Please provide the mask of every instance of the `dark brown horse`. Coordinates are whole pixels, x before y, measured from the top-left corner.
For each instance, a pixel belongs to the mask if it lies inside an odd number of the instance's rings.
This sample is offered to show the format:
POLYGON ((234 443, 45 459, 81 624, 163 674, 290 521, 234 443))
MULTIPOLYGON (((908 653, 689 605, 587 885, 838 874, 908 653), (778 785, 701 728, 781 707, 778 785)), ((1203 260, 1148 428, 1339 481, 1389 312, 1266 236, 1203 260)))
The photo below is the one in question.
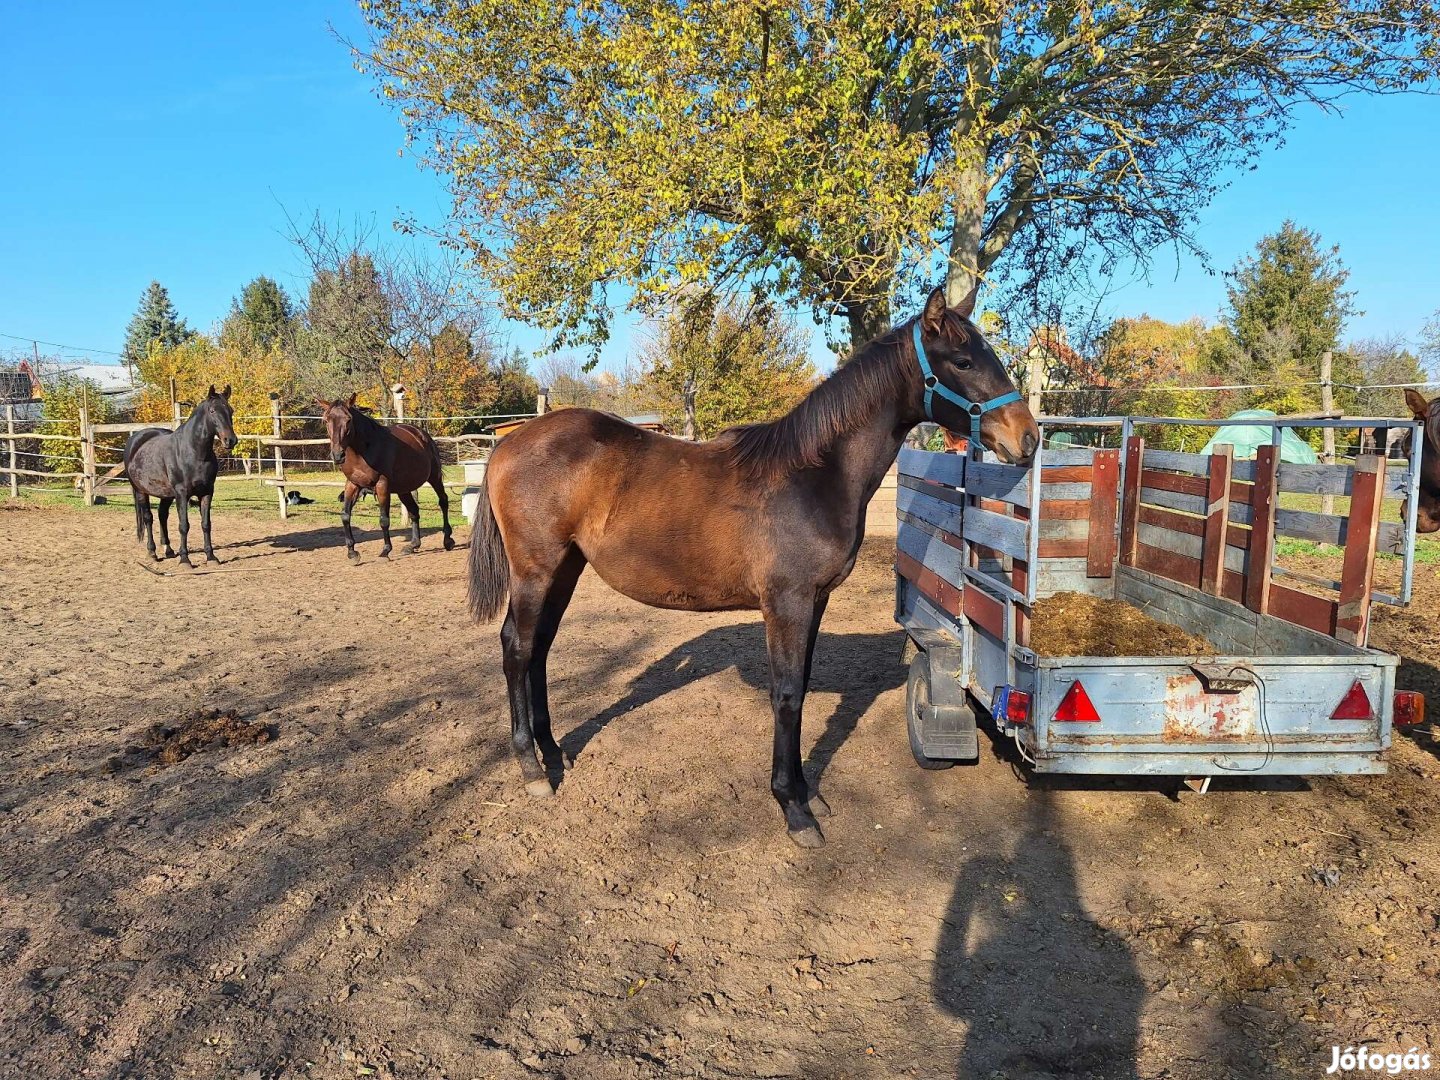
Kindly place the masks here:
POLYGON ((213 441, 218 435, 230 450, 237 444, 229 398, 231 386, 218 393, 212 384, 205 398, 196 406, 190 417, 173 432, 164 428, 147 428, 131 434, 124 451, 125 470, 134 495, 137 539, 143 539, 152 558, 157 558, 149 498, 158 497, 161 536, 165 558, 174 556, 168 533, 169 505, 176 504, 180 537, 179 564, 192 568, 188 546, 189 500, 198 498, 206 562, 218 562, 212 547, 210 513, 218 467, 213 441))
POLYGON ((419 508, 413 492, 427 482, 435 489, 442 516, 445 550, 454 548, 441 462, 435 442, 426 432, 407 424, 383 425, 371 417, 366 409, 357 405, 354 393, 347 401, 328 402, 317 399, 329 436, 332 458, 348 480, 343 492, 342 520, 346 535, 347 557, 358 559, 351 522, 353 505, 362 491, 372 491, 376 498, 383 538, 381 557, 388 558, 392 548, 390 533, 390 495, 398 496, 411 518, 411 543, 403 549, 412 553, 420 548, 419 508))
POLYGON ((1407 454, 1420 454, 1420 488, 1415 526, 1418 533, 1440 532, 1440 397, 1428 401, 1414 389, 1406 389, 1405 394, 1406 401, 1416 419, 1424 425, 1419 446, 1413 445, 1413 440, 1407 437, 1407 454))
POLYGON ((917 319, 868 343, 788 414, 772 422, 732 429, 706 443, 690 443, 648 433, 608 414, 577 408, 544 415, 525 424, 498 445, 490 459, 472 534, 469 576, 471 611, 478 620, 494 619, 508 590, 510 600, 501 635, 512 722, 512 747, 531 795, 553 795, 545 767, 562 764, 548 709, 545 661, 577 581, 587 562, 615 590, 651 606, 691 610, 760 609, 766 628, 774 728, 771 786, 795 843, 811 848, 824 842, 814 815, 830 812, 822 797, 809 790, 801 769, 800 726, 816 635, 830 595, 850 574, 862 539, 866 506, 895 458, 907 432, 926 416, 954 431, 972 431, 1006 461, 1029 462, 1039 437, 1037 427, 994 353, 970 320, 975 294, 951 310, 937 289, 917 319))

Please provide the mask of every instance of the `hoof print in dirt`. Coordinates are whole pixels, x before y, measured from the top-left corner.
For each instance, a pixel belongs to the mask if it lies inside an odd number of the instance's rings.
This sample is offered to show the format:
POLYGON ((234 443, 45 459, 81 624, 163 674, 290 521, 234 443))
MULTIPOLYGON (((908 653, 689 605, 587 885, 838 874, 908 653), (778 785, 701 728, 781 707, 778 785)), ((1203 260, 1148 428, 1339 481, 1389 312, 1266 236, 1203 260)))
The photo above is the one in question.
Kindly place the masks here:
POLYGON ((122 754, 112 756, 94 771, 100 775, 111 775, 133 768, 146 768, 152 771, 179 763, 196 754, 229 747, 266 744, 279 734, 276 726, 254 721, 245 721, 232 712, 209 710, 188 715, 173 725, 155 724, 148 729, 141 744, 127 747, 122 754))

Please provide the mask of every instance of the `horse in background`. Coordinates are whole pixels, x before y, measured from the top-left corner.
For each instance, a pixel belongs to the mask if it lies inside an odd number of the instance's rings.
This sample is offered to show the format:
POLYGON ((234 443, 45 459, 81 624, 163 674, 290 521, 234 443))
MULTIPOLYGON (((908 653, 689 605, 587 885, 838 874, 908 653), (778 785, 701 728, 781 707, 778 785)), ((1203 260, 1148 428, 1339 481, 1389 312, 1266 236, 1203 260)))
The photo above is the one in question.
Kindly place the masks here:
POLYGON ((411 542, 403 549, 410 554, 420 550, 419 507, 413 493, 428 481, 436 493, 442 516, 445 550, 455 547, 448 515, 448 495, 444 487, 443 472, 436 443, 427 433, 409 424, 383 425, 369 415, 369 410, 356 404, 356 395, 352 393, 347 401, 328 402, 317 399, 328 434, 333 462, 341 469, 347 480, 342 496, 342 522, 344 526, 348 559, 358 559, 351 522, 354 503, 363 491, 371 491, 376 498, 383 538, 381 558, 388 558, 392 549, 390 533, 390 496, 396 495, 409 513, 411 521, 411 542))
POLYGON ((489 460, 471 538, 469 593, 471 612, 480 622, 495 618, 509 592, 501 639, 512 724, 512 749, 530 795, 553 796, 546 769, 565 763, 552 732, 546 685, 546 660, 580 575, 588 564, 616 591, 650 606, 687 610, 761 610, 766 631, 774 725, 771 788, 795 844, 812 848, 824 843, 816 818, 830 813, 825 800, 809 788, 801 767, 801 717, 818 630, 832 591, 850 576, 863 538, 866 509, 909 431, 925 418, 978 439, 1006 462, 1028 464, 1039 441, 1038 426, 994 352, 972 321, 974 291, 953 309, 935 289, 918 317, 866 344, 787 414, 771 422, 732 428, 707 442, 691 443, 647 432, 609 414, 576 407, 536 417, 498 443, 489 460))
POLYGON ((215 437, 220 437, 229 451, 238 441, 234 433, 229 384, 218 393, 212 383, 206 396, 175 431, 158 427, 143 429, 131 435, 124 450, 125 471, 134 495, 137 540, 144 540, 151 557, 157 559, 150 499, 158 498, 163 558, 175 557, 168 535, 169 505, 176 503, 180 537, 179 564, 191 568, 188 540, 189 525, 188 512, 190 499, 198 498, 206 563, 219 561, 213 552, 211 532, 211 505, 219 463, 214 448, 215 437))
POLYGON ((1406 404, 1411 408, 1414 418, 1423 424, 1421 446, 1412 446, 1413 440, 1407 435, 1406 455, 1420 454, 1420 488, 1415 526, 1417 533, 1430 533, 1440 531, 1440 397, 1427 401, 1425 397, 1413 389, 1405 389, 1406 404))

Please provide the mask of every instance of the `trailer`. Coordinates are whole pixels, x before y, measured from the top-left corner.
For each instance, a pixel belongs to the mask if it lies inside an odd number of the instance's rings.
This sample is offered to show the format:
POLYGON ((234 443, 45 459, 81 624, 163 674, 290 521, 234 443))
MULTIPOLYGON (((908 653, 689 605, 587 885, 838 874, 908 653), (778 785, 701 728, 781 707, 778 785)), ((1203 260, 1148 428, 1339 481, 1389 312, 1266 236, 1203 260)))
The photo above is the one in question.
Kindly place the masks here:
POLYGON ((967 456, 907 449, 900 454, 897 494, 896 619, 906 631, 908 732, 917 764, 934 770, 979 757, 977 712, 984 713, 1037 772, 1207 778, 1229 775, 1381 773, 1395 720, 1418 721, 1424 699, 1395 689, 1398 658, 1367 646, 1372 604, 1408 604, 1413 572, 1418 465, 1364 455, 1351 464, 1291 465, 1280 460, 1284 428, 1406 426, 1401 420, 1255 420, 1275 431, 1253 460, 1237 460, 1227 445, 1203 455, 1147 448, 1141 433, 1160 425, 1207 423, 1173 418, 1042 419, 1041 449, 1028 470, 1000 463, 976 447, 967 456), (1118 600, 1206 639, 1214 652, 1184 657, 1039 656, 1029 645, 1036 601, 1062 591, 1118 600), (1275 564, 1276 545, 1287 537, 1336 544, 1345 552, 1339 582, 1275 564), (1396 595, 1375 589, 1375 563, 1380 552, 1403 559, 1402 586, 1396 595), (1061 430, 1120 445, 1048 447, 1052 434, 1061 430), (1344 514, 1322 512, 1335 498, 1349 502, 1344 514))

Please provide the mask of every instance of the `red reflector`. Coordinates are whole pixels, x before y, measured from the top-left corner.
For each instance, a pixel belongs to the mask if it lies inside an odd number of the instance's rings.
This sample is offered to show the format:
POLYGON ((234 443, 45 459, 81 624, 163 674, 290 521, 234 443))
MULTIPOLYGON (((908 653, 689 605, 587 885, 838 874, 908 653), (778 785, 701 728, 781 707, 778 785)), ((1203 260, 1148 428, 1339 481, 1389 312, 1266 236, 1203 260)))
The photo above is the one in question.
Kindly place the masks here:
POLYGON ((1055 713, 1054 720, 1058 722, 1101 722, 1099 714, 1081 682, 1076 680, 1062 699, 1055 713))
POLYGON ((1374 718, 1374 711, 1363 684, 1357 679, 1331 715, 1331 719, 1340 720, 1368 720, 1374 718))
POLYGON ((1424 723, 1425 707, 1425 699, 1423 693, 1412 691, 1401 691, 1394 694, 1394 727, 1415 727, 1424 723))
POLYGON ((1028 722, 1031 700, 1028 693, 1012 689, 1009 693, 1006 705, 1006 717, 1011 723, 1023 724, 1028 722))

